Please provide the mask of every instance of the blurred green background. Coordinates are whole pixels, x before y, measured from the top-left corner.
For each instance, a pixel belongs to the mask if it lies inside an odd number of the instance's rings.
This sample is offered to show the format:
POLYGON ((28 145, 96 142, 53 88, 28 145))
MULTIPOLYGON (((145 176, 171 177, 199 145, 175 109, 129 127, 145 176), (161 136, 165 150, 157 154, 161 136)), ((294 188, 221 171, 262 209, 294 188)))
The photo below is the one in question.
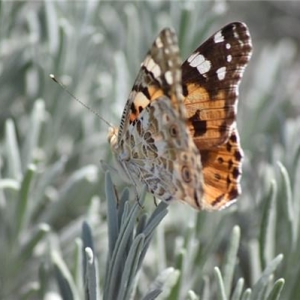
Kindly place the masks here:
MULTIPOLYGON (((243 193, 238 202, 224 211, 212 213, 197 213, 190 208, 179 203, 170 206, 168 214, 160 225, 147 253, 136 284, 134 299, 141 299, 157 275, 168 267, 173 267, 182 274, 170 286, 171 293, 159 299, 197 299, 187 292, 191 289, 203 299, 242 299, 232 297, 238 279, 243 278, 243 291, 256 285, 264 270, 277 255, 284 254, 283 260, 267 277, 263 292, 258 296, 244 294, 243 299, 272 299, 272 288, 277 279, 283 278, 286 282, 279 299, 300 299, 300 236, 299 232, 300 202, 300 167, 299 163, 300 129, 300 55, 299 51, 300 33, 300 6, 298 2, 270 1, 259 2, 235 1, 152 1, 133 2, 95 1, 34 1, 0 2, 0 88, 1 92, 0 113, 0 299, 66 299, 53 278, 51 251, 57 251, 71 271, 73 267, 72 258, 81 234, 82 220, 87 220, 93 231, 94 244, 99 266, 100 289, 103 288, 107 253, 107 206, 103 171, 100 166, 100 159, 111 164, 111 154, 107 140, 107 127, 99 118, 76 102, 48 77, 54 73, 71 92, 110 122, 118 125, 128 95, 144 55, 162 27, 171 26, 177 31, 183 60, 200 44, 223 25, 235 21, 242 21, 248 25, 253 40, 253 56, 245 73, 240 89, 238 126, 245 155, 242 183, 243 193), (226 298, 222 298, 214 269, 217 265, 226 276, 226 252, 230 245, 233 228, 236 235, 240 232, 232 283, 227 283, 226 298)), ((144 211, 150 214, 155 208, 152 197, 147 195, 144 211)), ((123 187, 115 178, 116 189, 120 193, 123 187)))

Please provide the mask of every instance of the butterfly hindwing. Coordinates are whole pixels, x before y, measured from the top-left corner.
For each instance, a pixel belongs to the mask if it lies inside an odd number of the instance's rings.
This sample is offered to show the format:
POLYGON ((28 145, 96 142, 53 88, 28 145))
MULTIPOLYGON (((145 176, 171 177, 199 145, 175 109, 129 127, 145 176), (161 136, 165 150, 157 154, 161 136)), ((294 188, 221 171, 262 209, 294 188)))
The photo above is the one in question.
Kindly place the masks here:
POLYGON ((242 173, 242 166, 243 152, 240 145, 238 132, 234 128, 226 143, 211 149, 201 151, 201 158, 203 169, 204 183, 204 198, 208 209, 219 209, 231 205, 241 193, 240 181, 242 173))

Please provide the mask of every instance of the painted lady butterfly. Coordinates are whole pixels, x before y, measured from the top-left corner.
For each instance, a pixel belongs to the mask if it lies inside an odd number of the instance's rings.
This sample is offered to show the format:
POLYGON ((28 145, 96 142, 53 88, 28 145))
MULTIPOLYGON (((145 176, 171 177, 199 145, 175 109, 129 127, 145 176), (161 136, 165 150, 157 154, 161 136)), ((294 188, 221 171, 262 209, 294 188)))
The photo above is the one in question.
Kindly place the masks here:
POLYGON ((181 65, 178 45, 175 33, 170 29, 163 29, 154 42, 143 63, 128 99, 122 117, 120 127, 111 129, 109 135, 109 141, 122 174, 137 187, 146 185, 148 191, 158 198, 168 203, 174 200, 179 200, 187 203, 198 210, 213 210, 220 209, 232 203, 241 192, 240 182, 243 153, 240 145, 236 122, 238 87, 245 68, 251 56, 252 47, 250 35, 245 24, 236 22, 229 24, 216 33, 195 50, 191 56, 181 65))

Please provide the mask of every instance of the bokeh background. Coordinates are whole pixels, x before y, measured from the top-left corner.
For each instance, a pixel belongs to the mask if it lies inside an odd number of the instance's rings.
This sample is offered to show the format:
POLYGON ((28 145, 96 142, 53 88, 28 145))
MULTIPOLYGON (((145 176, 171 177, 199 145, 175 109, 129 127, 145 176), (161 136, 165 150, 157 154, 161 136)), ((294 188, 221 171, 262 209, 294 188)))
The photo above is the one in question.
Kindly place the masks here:
MULTIPOLYGON (((186 296, 190 288, 204 299, 221 299, 213 267, 222 269, 233 231, 240 233, 231 292, 239 278, 243 278, 243 289, 255 287, 263 271, 276 256, 282 253, 284 258, 276 267, 264 292, 264 297, 270 297, 271 285, 281 277, 286 281, 280 299, 300 299, 300 255, 299 249, 300 183, 299 149, 300 143, 300 6, 298 1, 152 1, 133 2, 95 1, 5 1, 0 3, 0 173, 0 299, 53 299, 60 299, 61 292, 51 272, 51 251, 57 251, 71 271, 73 267, 72 258, 83 220, 87 220, 93 230, 94 243, 99 264, 99 286, 103 287, 107 250, 107 221, 104 172, 100 165, 101 160, 111 164, 112 158, 107 139, 107 126, 94 114, 79 104, 49 78, 49 74, 54 73, 74 95, 110 122, 118 126, 126 100, 144 55, 158 33, 163 27, 172 26, 177 32, 183 60, 202 42, 221 27, 233 21, 244 21, 248 26, 253 40, 253 55, 240 87, 238 126, 245 155, 242 183, 243 193, 236 204, 224 211, 212 213, 197 213, 190 208, 179 203, 170 206, 168 214, 160 225, 147 253, 136 286, 135 299, 140 299, 158 274, 170 266, 181 271, 175 291, 164 299, 193 299, 186 296)), ((150 214, 155 208, 152 197, 148 195, 144 210, 150 214)), ((124 186, 113 176, 118 193, 124 186)))

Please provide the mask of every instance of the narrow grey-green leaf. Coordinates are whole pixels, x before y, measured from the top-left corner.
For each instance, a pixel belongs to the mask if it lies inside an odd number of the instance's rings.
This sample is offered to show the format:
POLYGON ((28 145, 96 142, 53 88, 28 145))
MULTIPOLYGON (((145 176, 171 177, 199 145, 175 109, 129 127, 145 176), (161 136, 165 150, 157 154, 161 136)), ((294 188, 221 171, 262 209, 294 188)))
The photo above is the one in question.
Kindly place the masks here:
POLYGON ((25 245, 22 246, 22 248, 20 248, 20 252, 19 256, 22 260, 26 261, 26 259, 29 259, 32 255, 33 257, 33 252, 36 245, 44 238, 47 233, 51 230, 49 225, 47 224, 40 224, 32 233, 32 235, 25 245))
POLYGON ((191 290, 189 292, 188 290, 187 300, 200 300, 199 296, 197 296, 195 292, 191 290))
MULTIPOLYGON (((87 258, 93 261, 93 257, 87 255, 91 252, 88 250, 88 254, 86 249, 90 249, 91 249, 92 253, 94 249, 92 234, 91 229, 88 223, 84 221, 82 225, 82 232, 81 236, 83 244, 82 251, 84 252, 83 255, 83 262, 84 270, 83 270, 86 281, 87 279, 88 274, 86 273, 90 270, 87 270, 87 266, 89 266, 89 262, 85 260, 87 259, 87 258)), ((91 254, 92 256, 93 254, 93 253, 91 254)))
POLYGON ((131 295, 132 289, 137 272, 138 268, 138 264, 140 259, 140 255, 143 248, 143 244, 145 239, 145 235, 141 234, 134 239, 129 251, 124 267, 124 269, 120 286, 121 288, 118 295, 118 300, 123 300, 127 299, 129 300, 131 295))
POLYGON ((203 279, 204 283, 203 281, 203 287, 202 291, 200 295, 200 299, 206 300, 204 299, 210 299, 211 292, 210 294, 210 292, 211 290, 209 277, 207 276, 206 275, 203 279))
POLYGON ((95 263, 95 259, 93 251, 91 248, 87 247, 85 250, 86 270, 86 283, 85 287, 86 291, 86 299, 91 300, 98 300, 99 298, 98 284, 99 280, 97 276, 96 266, 95 263))
POLYGON ((142 300, 154 300, 161 294, 162 290, 156 289, 158 290, 154 290, 150 292, 147 295, 146 294, 142 300))
POLYGON ((140 235, 138 234, 143 233, 147 224, 147 214, 143 214, 139 217, 138 222, 136 229, 136 235, 140 235))
POLYGON ((25 300, 38 299, 39 295, 39 286, 37 282, 36 283, 32 283, 29 287, 28 285, 27 289, 22 293, 21 298, 23 300, 25 300))
POLYGON ((152 234, 155 229, 160 223, 165 216, 166 216, 168 212, 167 207, 168 209, 168 205, 163 202, 161 202, 156 208, 153 213, 148 220, 144 229, 143 232, 147 238, 152 235, 152 234))
POLYGON ((156 279, 151 285, 151 290, 156 288, 160 288, 161 286, 162 292, 161 297, 164 299, 169 299, 171 300, 176 299, 180 299, 179 296, 181 295, 175 293, 174 289, 179 290, 175 288, 179 280, 179 278, 181 274, 180 270, 177 270, 173 268, 168 268, 164 270, 163 270, 156 279))
POLYGON ((55 277, 62 296, 64 300, 80 300, 77 295, 79 295, 71 275, 65 263, 62 259, 60 255, 55 251, 52 251, 51 256, 54 268, 55 273, 55 277))
POLYGON ((174 285, 168 298, 168 299, 172 300, 173 299, 178 299, 178 298, 180 294, 180 289, 182 281, 182 277, 183 275, 182 273, 184 262, 186 258, 187 252, 186 254, 186 249, 181 249, 178 256, 176 257, 175 266, 178 271, 179 271, 178 276, 178 278, 174 285))
POLYGON ((229 298, 231 290, 232 290, 232 282, 235 268, 236 264, 237 254, 239 246, 240 238, 240 228, 237 226, 235 226, 232 231, 230 242, 228 248, 226 255, 226 259, 223 271, 224 273, 224 286, 227 299, 228 298, 229 298))
POLYGON ((40 213, 41 205, 42 207, 45 203, 45 193, 47 189, 48 188, 53 184, 58 177, 59 176, 63 173, 65 166, 67 162, 67 158, 66 156, 62 156, 61 158, 52 165, 51 166, 49 165, 47 169, 44 173, 40 175, 39 180, 36 187, 35 188, 35 193, 31 196, 33 197, 31 209, 32 210, 31 215, 33 219, 38 218, 38 216, 34 216, 40 213))
POLYGON ((136 221, 137 216, 140 208, 138 203, 135 203, 129 212, 127 217, 122 220, 122 224, 112 255, 110 259, 106 275, 105 282, 104 298, 108 300, 115 299, 119 289, 120 279, 121 278, 124 265, 124 258, 127 254, 127 247, 131 244, 128 242, 132 239, 134 226, 136 221))
POLYGON ((273 253, 275 245, 274 238, 275 240, 275 228, 276 216, 275 203, 275 199, 277 195, 277 186, 276 182, 272 179, 270 190, 265 200, 265 204, 261 218, 261 224, 259 241, 260 255, 260 259, 262 268, 264 269, 269 261, 273 258, 274 253, 273 253))
POLYGON ((250 300, 251 298, 252 292, 253 291, 249 288, 245 290, 241 299, 242 300, 250 300))
POLYGON ((59 191, 59 196, 58 194, 59 201, 56 201, 47 206, 47 210, 43 210, 39 217, 45 221, 45 222, 51 224, 53 228, 56 223, 57 219, 65 218, 67 215, 72 213, 77 214, 80 207, 86 206, 94 195, 94 191, 91 187, 95 186, 98 180, 98 168, 94 165, 88 165, 74 172, 63 185, 59 191))
MULTIPOLYGON (((166 269, 165 269, 160 273, 159 274, 151 284, 148 291, 146 295, 150 294, 153 291, 160 291, 164 293, 164 295, 168 295, 168 292, 169 294, 171 288, 175 285, 178 279, 180 272, 171 267, 166 269)), ((169 298, 170 300, 170 295, 169 298)))
POLYGON ((234 290, 232 295, 231 300, 240 300, 242 296, 242 293, 244 285, 244 279, 242 278, 240 278, 237 283, 234 290))
POLYGON ((119 198, 119 203, 117 203, 118 215, 117 221, 118 229, 119 231, 122 221, 122 217, 124 213, 125 205, 126 202, 129 201, 129 195, 130 197, 129 189, 127 188, 125 188, 122 192, 120 199, 119 198))
POLYGON ((78 237, 75 241, 74 258, 73 262, 74 261, 73 265, 72 272, 76 287, 77 287, 80 299, 81 298, 83 298, 85 293, 84 286, 84 279, 85 273, 84 268, 85 270, 84 262, 83 241, 79 238, 78 237))
POLYGON ((284 186, 283 184, 284 189, 285 201, 286 205, 283 206, 286 207, 287 211, 287 218, 289 226, 289 230, 291 245, 290 244, 291 249, 295 249, 296 241, 296 229, 294 228, 294 224, 293 219, 295 218, 294 213, 294 207, 292 195, 292 189, 289 175, 286 169, 281 162, 276 163, 278 164, 281 174, 283 178, 284 186))
POLYGON ((218 299, 223 300, 227 300, 224 284, 223 278, 219 268, 217 267, 214 268, 214 273, 216 278, 218 289, 217 287, 217 291, 218 299))
POLYGON ((265 269, 257 283, 253 286, 252 290, 253 292, 251 299, 256 300, 262 299, 262 295, 265 293, 265 289, 269 282, 269 280, 270 276, 274 273, 278 266, 281 262, 283 260, 283 256, 284 255, 280 254, 268 264, 266 269, 265 269))
POLYGON ((47 31, 48 35, 49 51, 51 55, 55 57, 58 51, 59 47, 59 33, 58 18, 56 12, 55 6, 55 2, 50 1, 46 1, 44 7, 45 11, 45 15, 47 23, 47 31))
POLYGON ((38 148, 38 143, 42 126, 43 120, 44 122, 45 110, 45 104, 43 100, 40 99, 35 102, 32 113, 30 118, 30 122, 28 131, 31 133, 26 136, 26 138, 25 143, 23 148, 22 149, 21 162, 22 160, 22 169, 25 170, 27 166, 28 165, 34 162, 36 158, 36 151, 38 148))
POLYGON ((114 186, 109 172, 107 171, 105 174, 105 188, 107 204, 107 216, 108 222, 109 254, 111 258, 112 256, 118 236, 119 232, 118 216, 118 212, 117 207, 118 201, 115 188, 114 186))
POLYGON ((281 295, 281 293, 285 283, 285 281, 284 279, 280 279, 276 281, 267 299, 268 300, 279 300, 281 295))
POLYGON ((16 228, 16 236, 18 236, 21 230, 25 225, 27 221, 26 218, 27 218, 28 208, 28 201, 29 193, 33 177, 36 171, 36 166, 34 165, 29 165, 27 170, 22 181, 18 200, 16 204, 15 216, 16 228))
POLYGON ((8 119, 5 124, 5 135, 6 153, 8 165, 8 172, 7 177, 10 177, 19 180, 21 179, 22 173, 21 162, 19 148, 16 136, 16 130, 13 121, 10 119, 8 119))
POLYGON ((88 223, 85 220, 82 225, 82 233, 83 249, 88 248, 92 249, 93 252, 94 250, 93 239, 92 234, 92 230, 88 223))

